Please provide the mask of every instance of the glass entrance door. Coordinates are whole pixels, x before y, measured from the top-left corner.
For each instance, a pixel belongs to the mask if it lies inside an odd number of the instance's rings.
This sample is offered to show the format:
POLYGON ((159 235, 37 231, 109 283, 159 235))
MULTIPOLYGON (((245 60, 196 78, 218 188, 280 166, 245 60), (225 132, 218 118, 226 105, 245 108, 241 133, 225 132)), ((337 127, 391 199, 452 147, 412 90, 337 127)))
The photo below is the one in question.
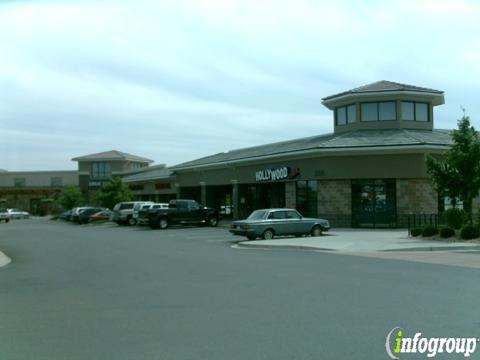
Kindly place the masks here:
POLYGON ((381 227, 396 227, 396 191, 395 180, 389 179, 386 180, 380 179, 374 180, 356 180, 352 181, 352 225, 355 227, 370 227, 374 228, 381 227))

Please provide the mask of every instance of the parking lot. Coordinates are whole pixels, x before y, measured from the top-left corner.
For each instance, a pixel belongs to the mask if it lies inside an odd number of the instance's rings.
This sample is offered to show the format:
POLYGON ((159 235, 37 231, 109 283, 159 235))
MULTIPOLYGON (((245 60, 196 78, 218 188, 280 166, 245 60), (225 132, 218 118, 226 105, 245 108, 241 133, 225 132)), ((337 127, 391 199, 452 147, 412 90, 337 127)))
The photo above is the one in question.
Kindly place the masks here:
POLYGON ((456 267, 305 251, 238 250, 230 248, 237 240, 224 228, 194 227, 173 227, 166 230, 121 226, 109 223, 98 225, 82 225, 42 219, 16 220, 0 226, 0 249, 12 257, 12 263, 0 270, 0 338, 2 342, 2 360, 25 359, 176 359, 309 359, 330 358, 385 359, 385 335, 395 326, 437 334, 475 335, 479 329, 471 310, 476 308, 480 294, 478 283, 479 270, 456 267))

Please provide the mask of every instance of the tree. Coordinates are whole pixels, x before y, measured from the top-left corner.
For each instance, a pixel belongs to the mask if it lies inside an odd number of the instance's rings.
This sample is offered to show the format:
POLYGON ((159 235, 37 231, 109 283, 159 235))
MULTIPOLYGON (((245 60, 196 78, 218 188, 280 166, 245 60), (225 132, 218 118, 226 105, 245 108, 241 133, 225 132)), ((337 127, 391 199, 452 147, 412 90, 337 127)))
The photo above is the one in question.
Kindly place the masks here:
POLYGON ((480 136, 473 126, 471 126, 469 117, 464 115, 458 122, 458 129, 452 131, 453 146, 446 152, 443 161, 427 155, 427 171, 431 176, 434 187, 441 196, 448 196, 453 199, 460 198, 463 202, 465 211, 471 216, 472 200, 478 195, 480 188, 480 136))
POLYGON ((84 200, 81 192, 78 186, 66 186, 61 195, 59 199, 59 202, 61 206, 65 209, 71 209, 82 204, 84 200))
POLYGON ((96 195, 96 200, 103 206, 112 209, 116 204, 120 202, 132 200, 133 196, 130 190, 127 185, 125 185, 119 177, 113 177, 108 183, 104 185, 101 189, 96 195))

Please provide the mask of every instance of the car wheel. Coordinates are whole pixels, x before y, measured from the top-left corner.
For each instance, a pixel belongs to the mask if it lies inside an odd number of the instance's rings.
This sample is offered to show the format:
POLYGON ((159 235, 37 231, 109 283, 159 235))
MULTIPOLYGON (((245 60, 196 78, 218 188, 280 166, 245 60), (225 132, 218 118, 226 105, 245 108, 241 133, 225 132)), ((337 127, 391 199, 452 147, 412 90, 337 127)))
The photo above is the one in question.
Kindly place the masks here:
POLYGON ((133 217, 129 217, 127 221, 128 221, 128 225, 132 226, 136 225, 137 222, 136 221, 133 217))
POLYGON ((162 230, 167 228, 169 224, 168 223, 168 219, 166 218, 161 218, 159 221, 159 228, 162 229, 162 230))
POLYGON ((321 226, 317 225, 313 227, 311 231, 311 236, 316 237, 321 236, 322 234, 322 230, 321 226))
POLYGON ((257 237, 253 235, 249 235, 247 236, 248 240, 255 240, 256 238, 257 237))
POLYGON ((208 218, 208 225, 212 227, 216 227, 218 224, 218 219, 215 217, 213 216, 208 218))
POLYGON ((272 229, 268 229, 264 231, 263 235, 263 239, 268 240, 275 238, 274 237, 274 231, 272 229))
POLYGON ((11 219, 5 219, 5 221, 7 224, 10 220, 11 219))

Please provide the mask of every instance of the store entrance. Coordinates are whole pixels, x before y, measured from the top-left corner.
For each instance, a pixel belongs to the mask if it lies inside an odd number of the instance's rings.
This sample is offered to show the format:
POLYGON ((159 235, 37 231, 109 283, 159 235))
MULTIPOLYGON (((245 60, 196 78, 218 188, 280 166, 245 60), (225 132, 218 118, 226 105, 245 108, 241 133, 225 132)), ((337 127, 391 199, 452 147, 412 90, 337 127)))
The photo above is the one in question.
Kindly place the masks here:
POLYGON ((356 180, 352 181, 352 226, 357 227, 381 228, 390 227, 396 227, 396 189, 395 180, 389 179, 386 180, 380 179, 374 180, 356 180))
POLYGON ((276 208, 285 207, 285 183, 269 183, 267 184, 239 185, 239 218, 245 218, 253 211, 257 209, 268 208, 276 208))

